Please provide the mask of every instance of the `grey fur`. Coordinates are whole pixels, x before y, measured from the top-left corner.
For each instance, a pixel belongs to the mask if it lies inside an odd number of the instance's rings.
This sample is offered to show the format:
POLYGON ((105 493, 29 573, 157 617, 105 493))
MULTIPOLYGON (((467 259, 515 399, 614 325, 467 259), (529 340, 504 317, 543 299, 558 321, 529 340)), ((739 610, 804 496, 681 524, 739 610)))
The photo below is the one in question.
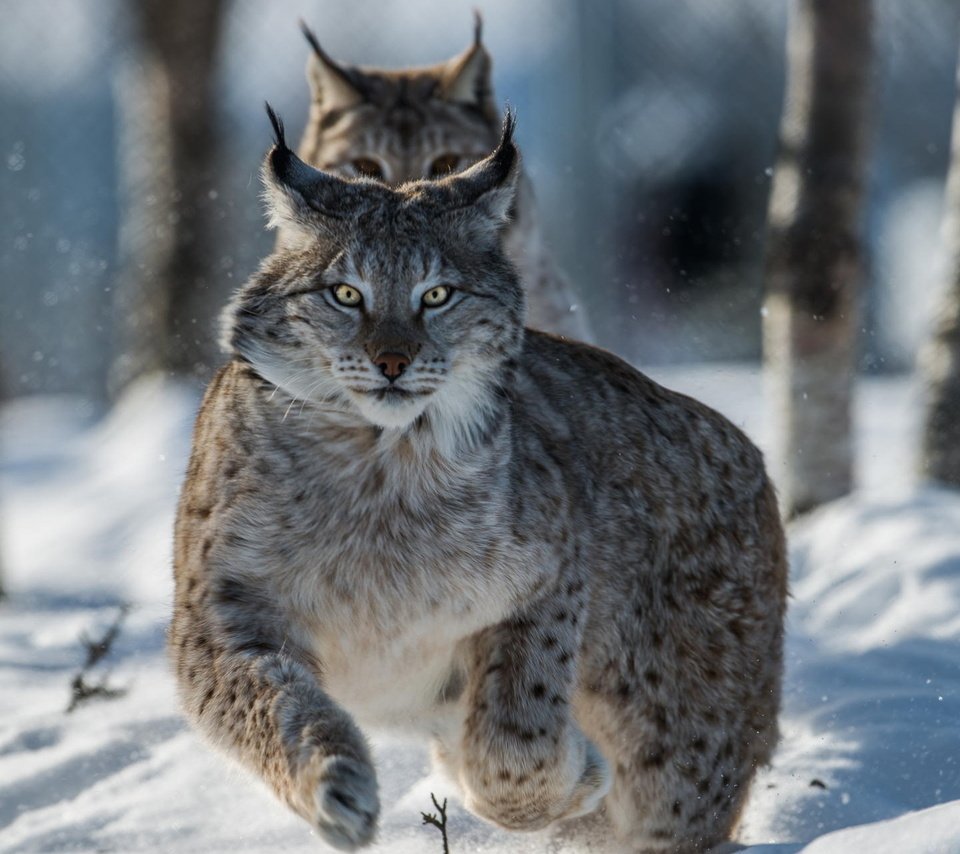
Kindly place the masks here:
POLYGON ((757 767, 767 762, 777 739, 787 562, 776 500, 757 450, 732 423, 695 401, 664 389, 605 351, 523 329, 523 290, 498 238, 518 180, 518 155, 507 132, 497 152, 462 175, 390 189, 376 182, 319 176, 276 146, 263 168, 273 215, 291 236, 240 291, 226 314, 225 337, 233 358, 212 382, 202 406, 175 530, 176 603, 169 641, 186 712, 202 732, 258 774, 331 844, 348 850, 371 842, 378 813, 375 770, 358 723, 402 728, 432 740, 434 757, 460 785, 469 810, 510 829, 529 830, 596 812, 610 842, 637 851, 697 852, 730 837, 757 767), (381 352, 402 353, 410 363, 392 384, 373 362, 381 352), (440 309, 422 308, 419 295, 443 284, 458 290, 440 309), (340 306, 329 289, 343 282, 363 294, 363 307, 340 306), (310 192, 327 181, 340 182, 322 205, 310 192))

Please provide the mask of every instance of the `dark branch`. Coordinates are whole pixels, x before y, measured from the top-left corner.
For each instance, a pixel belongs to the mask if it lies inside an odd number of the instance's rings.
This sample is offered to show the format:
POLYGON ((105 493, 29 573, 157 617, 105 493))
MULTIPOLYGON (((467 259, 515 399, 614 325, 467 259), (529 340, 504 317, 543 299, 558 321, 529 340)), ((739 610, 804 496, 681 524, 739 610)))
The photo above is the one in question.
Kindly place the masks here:
POLYGON ((84 646, 87 654, 84 669, 90 669, 108 654, 121 629, 122 624, 130 610, 130 606, 125 604, 120 607, 117 617, 100 640, 93 640, 86 634, 81 635, 81 642, 84 646))
POLYGON ((442 837, 443 854, 449 854, 449 844, 447 832, 447 816, 446 811, 447 803, 447 799, 445 798, 442 805, 436 800, 435 794, 431 793, 431 799, 438 812, 439 816, 429 813, 421 812, 422 820, 423 825, 431 825, 439 829, 442 837))
POLYGON ((90 699, 112 699, 120 697, 126 693, 126 689, 109 687, 108 683, 109 674, 105 675, 98 683, 88 682, 89 671, 108 655, 121 630, 124 621, 130 609, 130 605, 122 605, 115 619, 100 639, 93 639, 83 633, 80 640, 86 651, 85 663, 70 682, 71 699, 66 711, 71 712, 90 699))

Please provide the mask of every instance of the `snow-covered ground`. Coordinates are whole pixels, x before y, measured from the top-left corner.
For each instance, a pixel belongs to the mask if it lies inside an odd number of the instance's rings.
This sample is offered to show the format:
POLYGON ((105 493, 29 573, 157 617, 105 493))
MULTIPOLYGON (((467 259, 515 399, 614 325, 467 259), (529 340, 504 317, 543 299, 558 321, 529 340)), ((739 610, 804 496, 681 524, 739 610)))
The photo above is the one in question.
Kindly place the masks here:
MULTIPOLYGON (((204 747, 181 720, 163 652, 163 634, 171 599, 170 538, 174 501, 185 461, 196 398, 173 386, 148 381, 134 388, 105 420, 90 425, 77 402, 67 399, 22 400, 7 407, 0 422, 0 532, 9 598, 0 608, 0 851, 318 851, 324 847, 257 782, 204 747), (95 637, 114 621, 121 602, 134 605, 111 652, 92 674, 128 691, 120 699, 90 702, 67 715, 71 680, 83 661, 82 632, 95 637)), ((757 778, 740 837, 752 854, 960 853, 960 495, 911 486, 916 407, 914 391, 904 379, 869 379, 860 385, 858 446, 863 489, 791 529, 793 572, 782 743, 772 767, 757 778)), ((377 850, 394 854, 440 852, 438 833, 420 823, 420 810, 430 810, 430 793, 452 797, 444 780, 430 776, 425 754, 418 747, 383 737, 376 740, 384 813, 377 850)), ((701 398, 730 416, 770 451, 759 374, 749 367, 706 366, 653 372, 661 382, 701 398)), ((513 836, 492 829, 466 814, 451 797, 450 830, 453 852, 541 852, 549 848, 545 835, 513 836)))

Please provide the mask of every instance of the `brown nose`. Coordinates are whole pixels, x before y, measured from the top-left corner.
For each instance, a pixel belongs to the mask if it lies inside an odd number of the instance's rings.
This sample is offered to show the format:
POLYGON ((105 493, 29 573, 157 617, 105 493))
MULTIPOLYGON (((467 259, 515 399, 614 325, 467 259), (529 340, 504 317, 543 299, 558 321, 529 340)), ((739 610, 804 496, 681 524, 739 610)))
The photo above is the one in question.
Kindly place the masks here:
POLYGON ((374 363, 381 371, 386 378, 391 382, 395 381, 402 374, 404 370, 410 363, 410 359, 406 356, 402 354, 393 352, 386 352, 380 354, 373 359, 374 363))

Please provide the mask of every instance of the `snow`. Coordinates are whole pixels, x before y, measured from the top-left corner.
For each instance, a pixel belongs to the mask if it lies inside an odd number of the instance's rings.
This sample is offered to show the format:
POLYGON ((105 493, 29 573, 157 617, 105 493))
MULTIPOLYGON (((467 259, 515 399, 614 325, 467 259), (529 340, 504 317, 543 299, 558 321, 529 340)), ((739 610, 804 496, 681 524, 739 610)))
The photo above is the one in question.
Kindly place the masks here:
MULTIPOLYGON (((0 607, 0 851, 320 851, 326 848, 257 781, 204 746, 181 719, 162 644, 171 600, 170 533, 177 490, 184 470, 196 397, 180 387, 154 379, 139 384, 100 422, 91 422, 81 401, 55 397, 16 401, 0 417, 0 531, 9 597, 0 607), (80 634, 101 635, 125 601, 133 605, 112 651, 91 677, 127 691, 121 699, 91 702, 66 715, 71 680, 84 660, 80 634)), ((858 394, 858 450, 862 489, 791 528, 792 587, 781 747, 755 784, 739 836, 750 854, 960 853, 960 493, 915 487, 911 479, 917 393, 906 378, 864 379, 858 394)), ((420 811, 432 811, 430 792, 450 799, 450 835, 454 852, 543 852, 548 846, 547 835, 517 836, 495 830, 466 814, 443 779, 432 776, 422 748, 380 735, 374 740, 384 806, 378 851, 400 854, 441 850, 437 829, 421 826, 420 811)), ((702 366, 656 371, 655 377, 722 410, 755 437, 776 467, 758 372, 746 366, 702 366)))
MULTIPOLYGON (((828 831, 960 799, 960 759, 957 723, 960 715, 960 496, 925 488, 898 499, 856 495, 835 503, 791 530, 794 596, 789 621, 783 744, 773 766, 759 782, 746 817, 745 830, 760 839, 809 839, 828 831), (809 785, 816 778, 826 789, 809 785)), ((960 801, 955 806, 953 848, 921 847, 917 840, 899 851, 960 850, 960 801)), ((867 849, 831 847, 823 840, 812 851, 854 851, 867 849)), ((888 831, 877 829, 877 840, 887 839, 888 831)))

